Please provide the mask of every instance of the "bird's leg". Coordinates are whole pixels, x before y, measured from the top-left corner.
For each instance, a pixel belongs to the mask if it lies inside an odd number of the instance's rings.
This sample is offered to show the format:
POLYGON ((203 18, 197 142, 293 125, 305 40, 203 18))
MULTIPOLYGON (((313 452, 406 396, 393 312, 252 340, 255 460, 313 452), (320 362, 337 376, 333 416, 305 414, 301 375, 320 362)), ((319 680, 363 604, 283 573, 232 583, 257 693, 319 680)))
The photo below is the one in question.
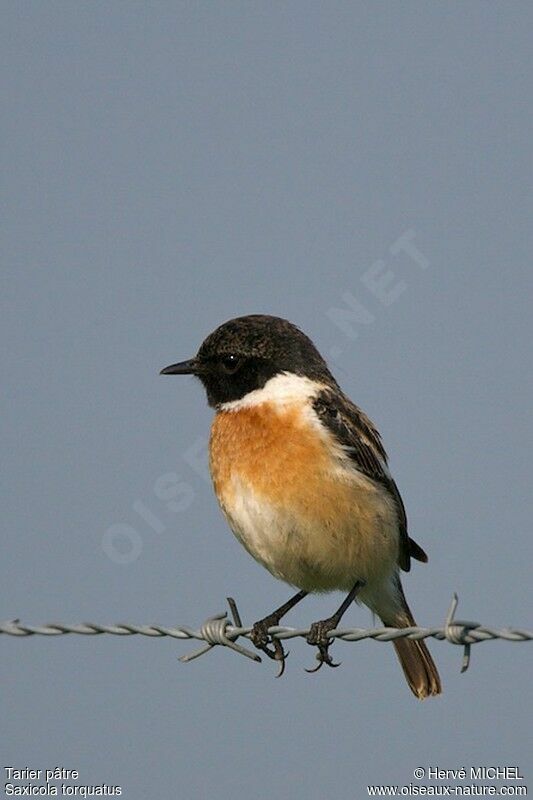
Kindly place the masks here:
POLYGON ((280 662, 280 668, 277 678, 283 674, 287 655, 284 651, 280 640, 269 636, 268 629, 273 626, 278 625, 282 617, 308 594, 306 591, 299 591, 284 604, 267 616, 254 624, 250 633, 250 638, 252 642, 257 648, 261 650, 269 657, 280 662), (273 649, 268 646, 272 643, 273 649))
POLYGON ((309 672, 315 672, 319 670, 324 663, 331 667, 336 667, 340 665, 333 662, 328 652, 332 639, 328 637, 328 633, 338 627, 340 620, 358 593, 365 586, 365 581, 358 580, 353 587, 337 611, 330 618, 316 622, 311 625, 309 633, 306 640, 308 644, 319 647, 316 656, 319 663, 315 668, 307 670, 309 672))

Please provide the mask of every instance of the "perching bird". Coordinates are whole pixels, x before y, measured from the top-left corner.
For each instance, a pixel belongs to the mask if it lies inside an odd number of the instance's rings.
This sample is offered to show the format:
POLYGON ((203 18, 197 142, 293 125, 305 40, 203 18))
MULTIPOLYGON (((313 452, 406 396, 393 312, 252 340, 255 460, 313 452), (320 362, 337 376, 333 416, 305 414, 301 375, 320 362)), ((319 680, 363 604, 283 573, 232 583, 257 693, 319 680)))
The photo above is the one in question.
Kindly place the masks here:
MULTIPOLYGON (((387 458, 379 433, 369 419, 343 392, 310 339, 288 320, 266 315, 249 315, 225 322, 204 340, 195 358, 166 367, 161 374, 194 374, 206 388, 208 404, 216 410, 210 436, 210 469, 217 498, 230 527, 249 553, 275 576, 300 590, 286 603, 253 626, 251 641, 270 657, 279 660, 282 673, 285 655, 280 640, 270 638, 267 631, 309 592, 347 591, 347 598, 333 616, 312 625, 307 641, 318 647, 318 666, 335 666, 329 654, 329 632, 337 627, 344 612, 355 598, 379 616, 385 626, 402 628, 416 625, 402 590, 399 570, 409 571, 411 557, 426 563, 427 555, 408 535, 404 505, 387 465, 387 458)), ((411 691, 420 699, 441 693, 438 671, 424 642, 402 638, 393 643, 411 691)))

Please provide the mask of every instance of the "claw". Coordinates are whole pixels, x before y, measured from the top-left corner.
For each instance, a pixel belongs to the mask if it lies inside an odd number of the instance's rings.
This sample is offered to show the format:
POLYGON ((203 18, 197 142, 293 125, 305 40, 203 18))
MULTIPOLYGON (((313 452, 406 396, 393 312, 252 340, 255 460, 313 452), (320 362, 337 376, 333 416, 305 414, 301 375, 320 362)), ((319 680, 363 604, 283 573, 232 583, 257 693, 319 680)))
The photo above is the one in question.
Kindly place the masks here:
POLYGON ((327 650, 329 643, 327 645, 318 645, 320 651, 316 654, 316 658, 318 662, 319 662, 316 667, 308 669, 306 667, 305 671, 309 673, 316 673, 325 664, 332 668, 336 668, 340 666, 342 662, 337 663, 333 661, 327 650))
POLYGON ((273 639, 272 642, 274 649, 274 653, 271 657, 279 662, 279 669, 277 675, 274 677, 278 678, 284 674, 285 668, 285 662, 289 655, 289 651, 285 652, 281 643, 278 639, 273 639))
POLYGON ((269 657, 270 659, 278 661, 280 665, 278 673, 275 677, 281 677, 285 669, 285 661, 289 654, 285 652, 279 639, 273 638, 268 635, 268 628, 272 625, 278 622, 270 617, 260 621, 254 625, 250 637, 254 645, 269 657))
POLYGON ((340 662, 335 664, 329 654, 329 648, 332 643, 332 639, 328 635, 329 631, 334 629, 337 624, 336 618, 332 618, 314 623, 311 627, 307 640, 308 644, 313 645, 318 647, 318 652, 315 657, 319 662, 317 666, 310 669, 305 669, 309 673, 315 673, 325 664, 330 667, 335 668, 340 666, 340 662))
POLYGON ((305 668, 305 671, 310 674, 315 673, 320 670, 324 662, 320 661, 319 662, 316 667, 310 668, 305 668))
POLYGON ((365 586, 365 581, 359 578, 335 614, 329 618, 316 622, 311 625, 307 639, 307 643, 318 647, 318 653, 315 655, 319 663, 315 668, 305 670, 311 673, 317 672, 324 664, 334 668, 340 666, 340 663, 334 663, 331 658, 328 651, 333 640, 327 635, 338 627, 339 622, 349 606, 355 598, 360 589, 365 586))
POLYGON ((279 658, 280 664, 278 672, 276 676, 274 677, 279 678, 284 674, 285 668, 286 659, 290 656, 290 651, 285 652, 282 652, 282 656, 279 658))
MULTIPOLYGON (((250 633, 250 638, 255 647, 261 650, 270 658, 280 662, 279 670, 276 677, 283 675, 285 668, 285 662, 290 652, 285 653, 281 642, 276 638, 269 635, 268 631, 270 627, 279 625, 280 619, 307 595, 307 591, 301 590, 273 612, 271 614, 254 624, 250 633), (273 650, 268 646, 272 644, 273 650)), ((240 628, 240 618, 235 617, 236 624, 240 628)), ((231 600, 230 605, 235 612, 235 603, 231 600)))
POLYGON ((279 660, 279 658, 275 649, 271 649, 266 643, 263 645, 255 645, 271 659, 274 660, 279 660))

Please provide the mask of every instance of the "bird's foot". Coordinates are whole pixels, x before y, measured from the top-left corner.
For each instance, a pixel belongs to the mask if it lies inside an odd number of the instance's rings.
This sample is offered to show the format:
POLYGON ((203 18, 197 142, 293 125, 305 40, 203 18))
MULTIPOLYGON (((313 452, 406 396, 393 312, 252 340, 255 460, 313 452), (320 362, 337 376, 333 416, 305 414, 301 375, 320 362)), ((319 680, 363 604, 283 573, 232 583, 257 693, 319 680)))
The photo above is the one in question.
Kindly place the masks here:
POLYGON ((279 639, 273 637, 268 633, 268 629, 273 626, 278 625, 280 620, 277 615, 272 614, 259 621, 254 624, 250 633, 250 638, 255 647, 267 655, 270 659, 278 661, 280 666, 276 677, 281 677, 285 669, 285 662, 290 652, 285 652, 279 639))
POLYGON ((316 622, 311 625, 309 633, 306 639, 307 643, 318 648, 316 656, 318 663, 316 667, 310 669, 306 669, 307 672, 312 673, 316 672, 325 664, 330 667, 335 668, 341 665, 338 663, 334 663, 329 653, 329 648, 333 640, 328 635, 329 632, 337 627, 339 620, 337 615, 334 616, 327 619, 316 622))

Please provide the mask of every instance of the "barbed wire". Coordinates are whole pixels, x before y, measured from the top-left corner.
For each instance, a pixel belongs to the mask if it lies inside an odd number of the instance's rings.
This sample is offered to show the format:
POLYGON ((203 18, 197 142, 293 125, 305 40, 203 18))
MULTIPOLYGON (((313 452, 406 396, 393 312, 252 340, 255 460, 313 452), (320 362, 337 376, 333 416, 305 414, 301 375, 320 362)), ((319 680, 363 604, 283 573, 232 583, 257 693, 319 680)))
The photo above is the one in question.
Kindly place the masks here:
MULTIPOLYGON (((0 634, 18 637, 25 637, 37 635, 52 636, 69 634, 88 635, 110 634, 120 636, 141 635, 155 638, 166 637, 204 641, 204 645, 199 649, 180 657, 179 661, 188 662, 204 654, 216 646, 225 646, 244 656, 261 663, 260 655, 235 642, 240 637, 250 638, 252 626, 243 626, 235 601, 231 598, 227 598, 233 618, 233 624, 225 611, 209 618, 197 629, 184 625, 169 627, 154 625, 80 623, 74 624, 53 623, 39 626, 22 624, 18 619, 0 623, 0 634)), ((454 619, 459 597, 454 594, 443 626, 430 628, 416 626, 405 628, 384 627, 368 629, 359 628, 335 629, 328 633, 329 638, 350 642, 355 642, 370 639, 380 642, 388 642, 403 638, 417 640, 432 638, 464 647, 461 673, 469 667, 471 645, 486 641, 499 639, 511 642, 533 641, 533 633, 522 629, 510 628, 497 629, 474 622, 454 619)), ((267 630, 271 637, 282 640, 308 636, 310 628, 300 629, 274 625, 267 630)))

